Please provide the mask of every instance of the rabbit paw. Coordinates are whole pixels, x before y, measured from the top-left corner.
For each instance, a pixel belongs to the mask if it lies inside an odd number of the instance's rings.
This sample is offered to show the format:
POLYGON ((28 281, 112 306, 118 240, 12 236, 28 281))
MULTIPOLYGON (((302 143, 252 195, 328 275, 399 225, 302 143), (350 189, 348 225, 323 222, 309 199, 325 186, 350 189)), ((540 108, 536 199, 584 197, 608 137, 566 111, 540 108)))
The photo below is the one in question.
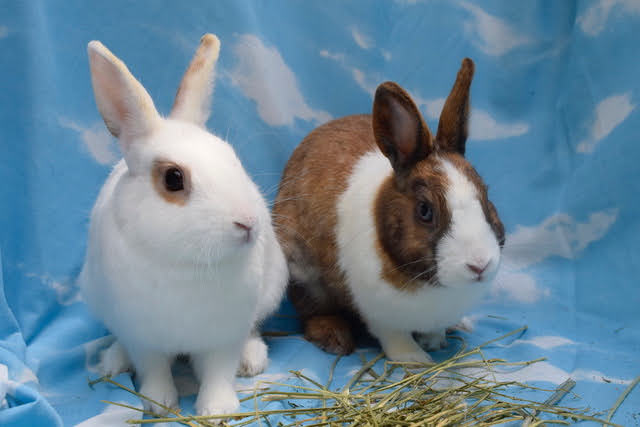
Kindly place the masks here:
MULTIPOLYGON (((198 415, 204 416, 211 415, 226 415, 236 412, 239 407, 239 401, 235 392, 230 386, 228 390, 218 390, 213 393, 199 393, 195 406, 198 415)), ((208 420, 209 422, 220 423, 225 420, 222 418, 208 420)))
POLYGON ((251 336, 246 342, 244 347, 240 364, 237 372, 239 376, 254 376, 263 372, 266 368, 268 364, 268 350, 267 346, 261 338, 257 336, 251 336))
POLYGON ((121 373, 129 371, 132 367, 125 349, 118 341, 114 341, 109 347, 102 352, 100 360, 99 369, 102 376, 115 376, 121 373))
POLYGON ((140 394, 149 398, 160 404, 153 403, 143 398, 143 405, 145 410, 150 411, 158 415, 165 415, 169 412, 166 408, 178 408, 178 393, 173 382, 158 378, 145 381, 140 388, 140 394))

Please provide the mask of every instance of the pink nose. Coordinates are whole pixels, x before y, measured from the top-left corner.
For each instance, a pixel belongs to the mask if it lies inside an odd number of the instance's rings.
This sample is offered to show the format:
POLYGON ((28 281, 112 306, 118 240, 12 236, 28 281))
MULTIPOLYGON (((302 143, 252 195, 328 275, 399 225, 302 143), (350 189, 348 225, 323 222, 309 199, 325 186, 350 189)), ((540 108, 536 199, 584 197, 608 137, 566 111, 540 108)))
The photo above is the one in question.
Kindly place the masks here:
POLYGON ((467 263, 468 264, 466 264, 469 270, 478 275, 480 275, 485 271, 489 264, 490 263, 487 263, 483 266, 476 265, 467 263))

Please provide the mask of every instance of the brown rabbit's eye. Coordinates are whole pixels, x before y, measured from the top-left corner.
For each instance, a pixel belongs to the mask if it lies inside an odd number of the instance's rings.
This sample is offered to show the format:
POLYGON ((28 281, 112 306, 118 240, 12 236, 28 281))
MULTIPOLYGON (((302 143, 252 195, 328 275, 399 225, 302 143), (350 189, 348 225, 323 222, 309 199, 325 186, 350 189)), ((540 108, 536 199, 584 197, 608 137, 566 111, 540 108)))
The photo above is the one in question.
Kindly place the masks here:
POLYGON ((174 192, 179 191, 184 189, 184 185, 183 174, 181 170, 172 166, 171 168, 167 169, 165 173, 164 180, 165 188, 169 191, 174 192))
POLYGON ((428 223, 432 223, 434 218, 432 206, 428 203, 423 201, 419 201, 417 205, 417 214, 421 221, 428 223))

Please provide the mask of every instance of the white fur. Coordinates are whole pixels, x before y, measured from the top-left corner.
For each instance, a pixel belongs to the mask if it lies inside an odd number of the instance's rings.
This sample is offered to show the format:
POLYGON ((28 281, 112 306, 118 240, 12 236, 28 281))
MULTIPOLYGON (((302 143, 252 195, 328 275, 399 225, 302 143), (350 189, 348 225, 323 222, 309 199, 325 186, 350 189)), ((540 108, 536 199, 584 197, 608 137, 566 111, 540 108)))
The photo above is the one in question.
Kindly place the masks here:
POLYGON ((483 282, 491 281, 495 276, 500 260, 500 249, 495 236, 483 212, 478 196, 476 188, 467 177, 448 161, 441 159, 440 167, 446 174, 449 183, 445 197, 451 216, 451 225, 449 231, 439 243, 437 247, 438 279, 441 284, 448 287, 469 287, 469 283, 476 281, 477 274, 467 268, 467 264, 482 266, 488 266, 482 274, 483 282))
MULTIPOLYGON (((177 396, 169 367, 176 354, 190 354, 201 385, 196 407, 200 414, 227 413, 234 411, 239 404, 233 388, 233 379, 249 334, 263 318, 276 308, 287 282, 286 262, 273 230, 267 205, 257 187, 247 175, 230 145, 201 127, 202 114, 197 114, 192 124, 181 114, 181 120, 159 118, 151 122, 149 132, 131 132, 131 117, 144 117, 149 111, 139 111, 119 117, 115 109, 100 108, 106 121, 119 131, 126 158, 117 164, 102 188, 92 212, 85 263, 79 279, 85 300, 95 315, 101 319, 126 350, 113 348, 105 354, 103 366, 114 372, 129 358, 141 380, 141 391, 167 406, 177 405, 177 396), (191 192, 185 205, 166 202, 154 188, 151 179, 152 163, 157 160, 171 161, 190 171, 191 192), (254 224, 251 239, 247 240, 245 231, 233 225, 234 220, 254 224)), ((93 76, 97 102, 137 109, 139 105, 122 103, 121 96, 128 100, 134 99, 127 89, 136 86, 124 64, 109 68, 104 59, 115 58, 105 47, 93 44, 88 50, 99 49, 100 66, 110 82, 130 81, 118 90, 105 91, 99 76, 93 76), (122 74, 115 80, 109 73, 122 74)), ((267 360, 257 360, 254 372, 264 368, 267 360)), ((162 412, 161 408, 146 404, 147 408, 162 412)), ((263 351, 253 358, 266 359, 263 351)), ((213 67, 202 67, 210 72, 213 67)))
POLYGON ((99 370, 102 375, 109 376, 111 377, 127 371, 131 369, 131 364, 126 351, 119 341, 115 340, 109 347, 102 351, 99 364, 99 370))
POLYGON ((258 336, 251 336, 245 343, 243 354, 238 371, 238 375, 243 376, 254 376, 263 372, 268 364, 268 350, 266 345, 262 339, 258 336))
POLYGON ((200 126, 204 127, 210 114, 210 101, 213 92, 215 73, 215 66, 219 55, 220 43, 217 37, 211 34, 205 34, 201 39, 201 44, 192 61, 190 66, 200 67, 191 76, 185 76, 180 87, 173 107, 171 113, 171 118, 186 120, 190 121, 200 126))
MULTIPOLYGON (((471 283, 471 277, 463 280, 464 285, 451 282, 450 277, 457 278, 453 273, 444 277, 445 281, 440 287, 424 286, 413 292, 399 290, 381 278, 382 264, 376 248, 377 237, 373 215, 373 209, 375 198, 383 181, 393 173, 389 160, 379 151, 375 150, 363 156, 355 166, 346 190, 339 198, 337 206, 337 227, 338 261, 345 274, 355 304, 373 334, 380 340, 387 357, 397 360, 416 362, 425 362, 430 360, 429 356, 417 345, 411 336, 412 330, 440 335, 445 328, 458 322, 464 313, 480 300, 486 288, 485 283, 471 283)), ((478 213, 472 200, 476 195, 466 187, 454 188, 463 184, 454 173, 450 174, 447 166, 443 166, 452 182, 451 189, 447 196, 454 213, 455 220, 478 222, 476 216, 481 214, 485 222, 482 212, 478 213), (465 203, 472 205, 471 211, 466 214, 465 203)), ((465 236, 469 229, 456 223, 453 236, 465 236)), ((439 256, 438 269, 443 265, 454 265, 453 261, 439 256)), ((463 259, 462 254, 451 254, 456 259, 463 259)), ((447 248, 458 247, 449 241, 447 248)), ((496 249, 498 242, 493 238, 496 249)), ((467 275, 460 272, 460 277, 467 275)), ((477 243, 471 241, 472 247, 477 243)), ((465 266, 459 268, 466 270, 465 266)))

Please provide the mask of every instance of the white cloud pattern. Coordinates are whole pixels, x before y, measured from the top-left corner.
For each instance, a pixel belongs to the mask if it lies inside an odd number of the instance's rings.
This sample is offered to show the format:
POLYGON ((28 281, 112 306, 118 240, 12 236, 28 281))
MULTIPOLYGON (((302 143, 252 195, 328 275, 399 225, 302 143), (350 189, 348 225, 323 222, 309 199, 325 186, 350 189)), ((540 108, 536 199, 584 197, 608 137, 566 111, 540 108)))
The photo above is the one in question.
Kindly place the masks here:
POLYGON ((464 28, 472 41, 482 52, 492 56, 501 56, 522 45, 528 44, 532 42, 530 38, 519 33, 503 20, 486 12, 478 6, 466 1, 459 1, 458 4, 472 15, 472 19, 464 22, 464 28))
MULTIPOLYGON (((504 123, 500 123, 493 118, 488 112, 480 109, 473 109, 471 114, 470 129, 470 138, 473 140, 491 140, 515 137, 525 134, 529 131, 529 126, 526 122, 504 123)), ((347 62, 346 56, 342 53, 335 53, 324 49, 320 51, 320 56, 335 61, 351 74, 353 79, 359 87, 373 98, 378 84, 385 80, 377 76, 372 76, 368 75, 360 69, 349 65, 347 62)), ((411 95, 418 107, 422 107, 426 116, 431 119, 438 120, 441 111, 445 102, 445 98, 426 99, 413 92, 411 95)))
POLYGON ((636 106, 631 101, 631 92, 622 94, 612 95, 603 100, 596 106, 592 123, 587 138, 581 141, 577 147, 577 151, 581 153, 589 153, 593 152, 600 141, 606 137, 629 116, 636 106))
POLYGON ((523 271, 528 268, 550 257, 556 256, 568 259, 574 259, 593 242, 601 239, 606 234, 618 218, 618 209, 611 209, 592 213, 586 222, 577 222, 570 216, 566 214, 556 214, 546 219, 538 225, 529 227, 521 226, 517 227, 515 231, 507 236, 502 258, 502 263, 497 276, 492 285, 492 295, 505 294, 508 298, 525 303, 532 303, 549 294, 549 290, 540 287, 533 276, 523 271))
POLYGON ((110 165, 115 163, 118 159, 117 148, 117 144, 106 128, 103 122, 98 122, 88 127, 79 124, 61 116, 58 121, 62 127, 76 131, 80 136, 86 148, 93 158, 99 163, 105 165, 110 165))
POLYGON ((612 209, 592 213, 586 222, 577 222, 570 216, 566 214, 554 214, 536 226, 518 226, 512 234, 508 235, 503 253, 504 259, 512 267, 516 269, 523 269, 538 263, 551 256, 557 256, 567 259, 575 259, 589 244, 602 238, 616 221, 618 214, 618 209, 612 209))
POLYGON ((326 58, 336 61, 341 62, 345 61, 345 55, 342 53, 335 53, 331 52, 326 49, 322 49, 320 52, 320 56, 326 58))
MULTIPOLYGON (((491 374, 491 378, 498 382, 509 381, 515 381, 525 383, 536 381, 560 384, 570 378, 577 381, 585 381, 601 383, 611 383, 623 385, 629 384, 630 380, 626 379, 611 377, 599 371, 591 370, 578 369, 571 372, 566 371, 545 361, 541 361, 524 367, 523 368, 509 371, 502 371, 494 370, 491 374)), ((486 370, 473 368, 474 369, 463 370, 466 375, 477 377, 487 376, 486 370)))
POLYGON ((597 0, 579 16, 576 20, 583 32, 592 37, 596 36, 604 30, 610 14, 614 7, 620 6, 624 12, 640 14, 640 3, 636 0, 597 0))
POLYGON ((79 288, 72 278, 66 278, 62 280, 57 280, 47 273, 41 274, 30 272, 25 273, 25 277, 37 279, 44 285, 54 290, 56 294, 58 303, 61 305, 66 306, 79 302, 82 300, 79 288))
POLYGON ((332 118, 328 112, 311 108, 304 99, 297 82, 296 76, 286 63, 277 49, 266 45, 255 35, 245 34, 240 36, 233 49, 238 62, 230 74, 232 84, 240 88, 244 95, 256 102, 259 116, 268 124, 272 126, 292 126, 295 119, 312 121, 318 124, 326 122, 332 118))
POLYGON ((527 340, 523 339, 519 339, 515 341, 508 345, 508 346, 525 344, 532 345, 545 350, 548 350, 563 346, 573 345, 577 344, 577 343, 565 337, 559 336, 537 336, 527 340))
POLYGON ((356 44, 361 48, 367 50, 373 48, 373 43, 372 39, 368 36, 359 31, 356 27, 351 27, 351 34, 356 44))
MULTIPOLYGON (((469 136, 471 140, 489 140, 502 139, 520 136, 529 132, 529 126, 526 122, 504 123, 500 123, 490 115, 490 113, 481 109, 473 108, 471 114, 469 136)), ((412 95, 413 99, 419 107, 423 107, 426 116, 433 120, 438 120, 440 114, 445 102, 445 98, 425 99, 419 96, 412 95)))
POLYGON ((382 82, 383 78, 374 78, 368 75, 360 69, 352 66, 348 64, 345 54, 341 53, 335 53, 324 49, 320 51, 320 56, 332 60, 336 62, 347 71, 349 72, 356 83, 361 89, 373 97, 378 84, 382 82))

